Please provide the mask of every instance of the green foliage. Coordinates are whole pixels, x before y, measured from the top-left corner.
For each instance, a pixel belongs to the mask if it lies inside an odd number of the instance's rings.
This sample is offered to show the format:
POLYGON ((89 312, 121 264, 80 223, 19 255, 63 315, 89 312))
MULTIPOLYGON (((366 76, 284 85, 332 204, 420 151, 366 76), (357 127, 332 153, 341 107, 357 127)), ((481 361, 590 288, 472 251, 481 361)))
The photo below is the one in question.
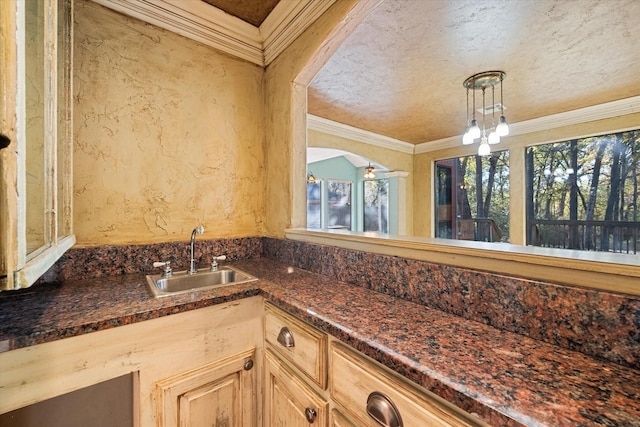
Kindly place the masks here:
POLYGON ((533 217, 539 219, 559 220, 571 219, 569 195, 572 187, 575 183, 578 198, 576 219, 633 221, 638 215, 637 185, 640 178, 640 129, 616 134, 584 138, 576 140, 530 147, 528 158, 534 162, 529 166, 530 174, 529 196, 533 198, 533 217), (610 213, 611 218, 606 218, 607 209, 610 213))

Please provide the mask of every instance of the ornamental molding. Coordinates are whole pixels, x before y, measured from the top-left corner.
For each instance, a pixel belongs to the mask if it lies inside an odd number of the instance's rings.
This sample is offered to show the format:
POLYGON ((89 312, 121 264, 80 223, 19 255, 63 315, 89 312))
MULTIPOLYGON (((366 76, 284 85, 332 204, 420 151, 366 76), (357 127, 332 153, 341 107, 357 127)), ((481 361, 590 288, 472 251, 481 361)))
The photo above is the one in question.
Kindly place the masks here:
POLYGON ((320 117, 311 114, 307 114, 307 125, 308 129, 313 130, 340 137, 364 143, 409 154, 414 154, 414 145, 410 143, 351 126, 320 117))
POLYGON ((165 29, 263 67, 268 65, 305 30, 337 0, 316 0, 280 1, 260 26, 256 27, 202 1, 168 0, 92 0, 111 9, 165 29))

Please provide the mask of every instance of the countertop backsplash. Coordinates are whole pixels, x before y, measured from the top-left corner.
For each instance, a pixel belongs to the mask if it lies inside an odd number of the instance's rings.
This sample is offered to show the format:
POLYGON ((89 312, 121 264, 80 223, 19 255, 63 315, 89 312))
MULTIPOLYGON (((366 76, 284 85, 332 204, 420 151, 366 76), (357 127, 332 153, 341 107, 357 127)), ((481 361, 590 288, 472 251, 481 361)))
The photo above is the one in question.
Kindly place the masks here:
MULTIPOLYGON (((246 237, 229 239, 197 240, 195 257, 198 265, 207 266, 213 256, 226 255, 230 261, 258 258, 267 258, 344 282, 417 303, 503 330, 515 333, 636 369, 640 369, 640 297, 537 281, 393 256, 389 256, 330 246, 272 238, 246 237)), ((188 242, 170 242, 161 244, 109 246, 70 249, 39 281, 45 283, 153 271, 152 263, 156 261, 171 261, 174 271, 188 268, 189 252, 188 242)))
POLYGON ((264 238, 262 256, 344 282, 364 287, 501 329, 636 369, 640 369, 640 297, 518 278, 463 268, 330 246, 287 240, 264 238))

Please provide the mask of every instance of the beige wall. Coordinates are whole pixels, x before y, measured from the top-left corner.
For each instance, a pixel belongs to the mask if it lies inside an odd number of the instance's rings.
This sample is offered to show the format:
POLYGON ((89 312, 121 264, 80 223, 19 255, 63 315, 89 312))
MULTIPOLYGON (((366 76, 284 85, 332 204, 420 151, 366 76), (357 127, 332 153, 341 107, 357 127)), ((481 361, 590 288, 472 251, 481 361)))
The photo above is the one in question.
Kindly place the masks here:
POLYGON ((266 131, 266 181, 267 189, 265 235, 283 238, 285 228, 304 226, 306 221, 305 203, 306 191, 306 88, 317 71, 329 58, 346 37, 350 34, 369 11, 379 4, 379 0, 339 0, 299 37, 273 62, 267 67, 265 83, 266 131))
POLYGON ((75 6, 74 111, 74 225, 78 246, 187 240, 193 228, 200 223, 206 227, 204 238, 262 235, 263 231, 265 191, 263 69, 162 29, 125 16, 86 0, 77 0, 75 6))

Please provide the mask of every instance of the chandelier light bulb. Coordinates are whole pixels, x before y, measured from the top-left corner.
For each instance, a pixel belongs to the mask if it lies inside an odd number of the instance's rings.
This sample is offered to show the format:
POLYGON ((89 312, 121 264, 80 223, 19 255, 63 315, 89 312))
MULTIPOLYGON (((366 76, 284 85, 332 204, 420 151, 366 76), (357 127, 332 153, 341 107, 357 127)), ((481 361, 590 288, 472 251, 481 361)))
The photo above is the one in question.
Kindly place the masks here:
POLYGON ((501 115, 499 119, 499 123, 497 127, 496 128, 496 132, 500 137, 509 135, 509 127, 506 121, 505 115, 501 115))
POLYGON ((500 137, 497 133, 496 131, 491 131, 488 137, 488 144, 496 144, 500 142, 500 137))
POLYGON ((489 155, 491 151, 490 147, 486 138, 483 138, 478 150, 478 155, 483 156, 489 155))
POLYGON ((480 129, 475 118, 471 122, 471 127, 470 127, 468 132, 471 137, 471 138, 475 139, 479 138, 481 134, 480 129))
POLYGON ((474 140, 469 131, 468 129, 463 136, 463 145, 468 145, 473 144, 474 140))

